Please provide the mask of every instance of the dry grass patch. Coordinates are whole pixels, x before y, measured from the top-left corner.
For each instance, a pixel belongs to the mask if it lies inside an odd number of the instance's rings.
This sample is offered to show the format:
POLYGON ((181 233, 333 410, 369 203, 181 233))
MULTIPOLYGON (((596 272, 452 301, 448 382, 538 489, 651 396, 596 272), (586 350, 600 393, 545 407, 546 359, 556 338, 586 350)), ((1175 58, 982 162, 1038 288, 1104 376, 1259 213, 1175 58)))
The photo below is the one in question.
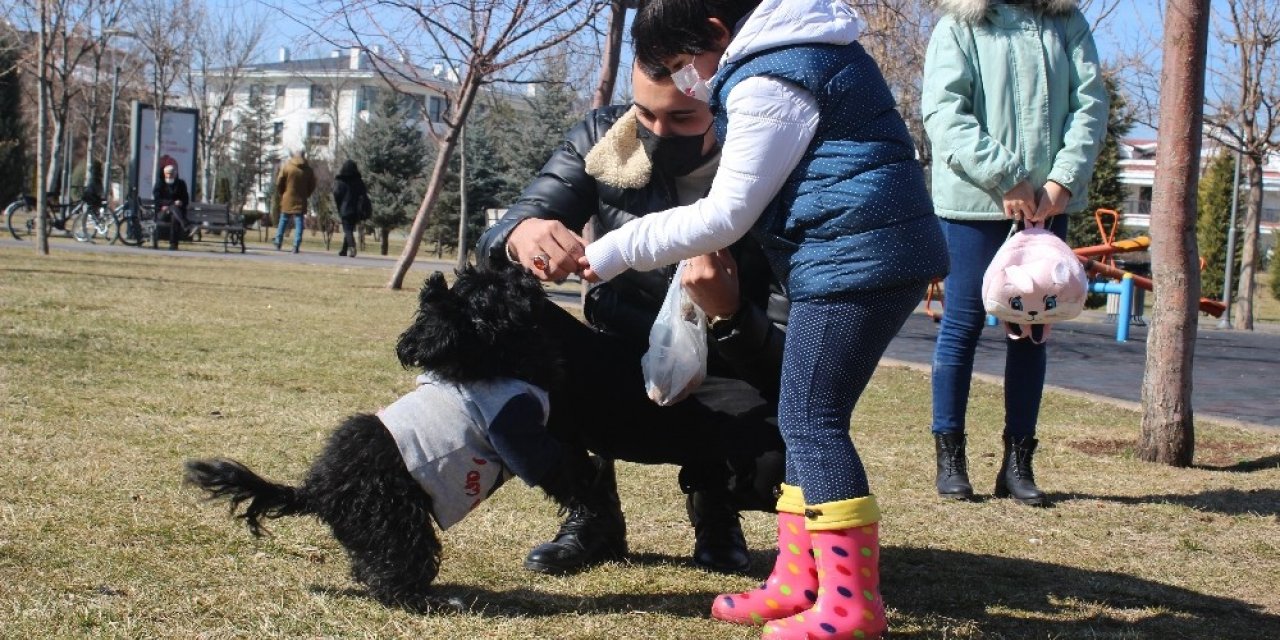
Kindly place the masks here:
MULTIPOLYGON (((752 577, 724 577, 695 570, 685 561, 693 543, 672 467, 619 466, 633 556, 574 576, 545 577, 519 569, 527 549, 552 535, 559 521, 552 503, 514 482, 448 534, 439 592, 459 600, 463 613, 423 616, 379 607, 349 580, 342 551, 316 522, 296 519, 272 522, 273 537, 257 540, 179 481, 183 459, 216 454, 239 458, 272 478, 296 480, 338 419, 352 412, 373 410, 408 390, 412 375, 396 365, 391 347, 416 305, 416 291, 383 291, 386 271, 117 254, 36 256, 0 247, 0 546, 0 637, 55 637, 752 638, 759 632, 717 623, 706 617, 714 593, 751 587, 769 571, 772 518, 748 513, 743 522, 755 554, 752 577)), ((1280 638, 1280 465, 1280 435, 1200 423, 1197 468, 1175 469, 1141 463, 1130 453, 1139 418, 1129 411, 1061 394, 1046 397, 1037 475, 1054 500, 1053 509, 1028 509, 1000 500, 946 504, 934 496, 927 376, 913 370, 882 369, 861 402, 852 428, 884 508, 884 589, 896 638, 1280 638)), ((981 494, 988 495, 998 463, 1001 390, 978 383, 971 408, 970 472, 981 494)))

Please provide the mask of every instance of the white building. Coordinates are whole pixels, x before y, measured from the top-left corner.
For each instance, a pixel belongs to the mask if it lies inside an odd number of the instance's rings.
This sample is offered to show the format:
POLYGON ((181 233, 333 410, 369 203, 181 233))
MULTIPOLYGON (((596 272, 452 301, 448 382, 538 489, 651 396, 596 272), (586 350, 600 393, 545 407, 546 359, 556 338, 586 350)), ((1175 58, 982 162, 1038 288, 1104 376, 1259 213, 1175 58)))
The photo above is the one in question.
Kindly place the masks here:
MULTIPOLYGON (((1152 192, 1156 170, 1156 141, 1151 139, 1130 138, 1121 141, 1119 148, 1120 181, 1128 188, 1128 196, 1124 205, 1124 223, 1130 227, 1147 228, 1153 215, 1160 214, 1151 210, 1152 192)), ((1261 232, 1264 237, 1275 234, 1280 227, 1280 154, 1272 154, 1263 169, 1263 192, 1261 232)), ((1221 150, 1220 144, 1207 137, 1202 146, 1202 171, 1207 169, 1210 159, 1221 150)), ((1240 200, 1237 222, 1243 224, 1245 202, 1240 200)), ((1246 192, 1245 177, 1242 172, 1241 181, 1241 197, 1246 192)))
MULTIPOLYGON (((359 121, 367 121, 371 110, 386 93, 395 90, 408 105, 411 117, 419 119, 424 129, 429 126, 443 134, 448 107, 448 92, 457 88, 457 77, 440 64, 430 69, 399 63, 400 73, 418 81, 398 80, 391 82, 374 68, 366 51, 358 48, 332 51, 328 57, 291 60, 288 50, 281 47, 277 61, 254 65, 242 74, 242 79, 233 87, 235 108, 219 123, 225 133, 233 131, 253 93, 263 96, 274 106, 274 144, 278 164, 290 151, 308 146, 315 158, 333 158, 335 151, 349 141, 359 121)), ((485 92, 523 107, 525 94, 509 93, 490 89, 485 92)), ((256 194, 248 204, 251 208, 261 208, 257 201, 265 194, 256 194)))

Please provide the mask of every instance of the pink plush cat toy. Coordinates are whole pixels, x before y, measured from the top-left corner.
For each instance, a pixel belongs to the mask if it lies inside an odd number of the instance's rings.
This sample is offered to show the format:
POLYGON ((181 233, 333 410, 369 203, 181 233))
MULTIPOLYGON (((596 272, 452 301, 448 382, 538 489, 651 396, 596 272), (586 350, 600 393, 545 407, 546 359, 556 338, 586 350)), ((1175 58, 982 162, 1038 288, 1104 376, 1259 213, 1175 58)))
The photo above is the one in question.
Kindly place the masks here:
POLYGON ((1040 344, 1048 340, 1049 324, 1074 318, 1082 311, 1087 293, 1087 276, 1077 257, 1065 243, 1051 232, 1041 227, 1030 227, 1012 235, 1000 248, 985 272, 982 287, 982 295, 986 312, 1003 321, 1010 339, 1029 338, 1033 343, 1040 344), (1035 331, 1036 325, 1041 325, 1042 329, 1035 331))

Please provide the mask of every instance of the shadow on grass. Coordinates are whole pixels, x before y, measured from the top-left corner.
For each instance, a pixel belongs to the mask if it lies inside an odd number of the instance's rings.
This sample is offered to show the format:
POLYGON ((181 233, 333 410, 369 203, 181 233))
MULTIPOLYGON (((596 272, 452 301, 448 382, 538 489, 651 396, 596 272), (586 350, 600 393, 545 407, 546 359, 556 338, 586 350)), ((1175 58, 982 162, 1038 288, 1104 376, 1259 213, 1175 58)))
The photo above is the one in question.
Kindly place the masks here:
MULTIPOLYGON (((685 592, 676 594, 656 593, 612 593, 589 595, 555 594, 528 588, 501 591, 458 584, 440 583, 433 588, 433 598, 440 602, 437 612, 423 615, 447 615, 460 612, 494 618, 564 615, 568 614, 589 615, 622 614, 636 612, 657 613, 690 618, 706 618, 716 592, 685 592)), ((371 599, 367 592, 356 588, 337 589, 315 585, 309 589, 313 593, 348 598, 371 599)))
POLYGON ((1077 638, 1088 637, 1161 638, 1207 637, 1222 638, 1280 638, 1280 616, 1266 615, 1259 606, 1230 598, 1201 593, 1124 574, 1083 569, 1028 560, 932 549, 889 547, 883 552, 883 592, 894 617, 923 626, 919 633, 894 633, 894 637, 938 637, 939 625, 950 627, 968 622, 982 630, 985 638, 1077 638))
MULTIPOLYGON (((1196 637, 1231 638, 1280 638, 1280 616, 1268 615, 1259 606, 1231 598, 1202 593, 1119 573, 1089 570, 1028 560, 937 549, 889 547, 883 551, 883 592, 891 610, 890 623, 896 637, 942 638, 958 627, 981 629, 982 638, 1173 638, 1196 637)), ((638 588, 628 593, 555 594, 525 587, 503 591, 446 583, 436 585, 435 597, 453 604, 441 607, 441 616, 458 610, 491 618, 571 615, 599 615, 644 612, 705 619, 716 592, 659 593, 638 588)), ((662 565, 683 565, 684 558, 651 554, 630 563, 660 570, 662 565)), ((362 590, 312 586, 311 591, 343 597, 368 598, 362 590)), ((770 555, 760 551, 753 559, 753 574, 770 555)))
POLYGON ((1230 465, 1221 466, 1207 465, 1195 465, 1195 467, 1203 470, 1236 473, 1251 473, 1280 467, 1280 454, 1278 454, 1253 460, 1243 461, 1230 465))
POLYGON ((1227 515, 1241 515, 1250 514, 1264 516, 1280 516, 1280 489, 1253 489, 1249 490, 1229 489, 1221 489, 1194 494, 1156 494, 1141 496, 1114 496, 1079 494, 1050 494, 1052 501, 1079 500, 1093 500, 1126 504, 1175 504, 1189 507, 1198 511, 1216 513, 1227 515))

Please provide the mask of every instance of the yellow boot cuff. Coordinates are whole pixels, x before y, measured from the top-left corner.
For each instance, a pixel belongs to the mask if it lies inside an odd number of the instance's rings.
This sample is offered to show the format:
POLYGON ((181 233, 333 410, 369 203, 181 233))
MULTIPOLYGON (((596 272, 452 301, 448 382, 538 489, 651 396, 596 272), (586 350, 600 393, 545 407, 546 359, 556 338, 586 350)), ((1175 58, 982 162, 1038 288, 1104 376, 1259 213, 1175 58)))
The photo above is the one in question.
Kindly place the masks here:
POLYGON ((806 519, 806 529, 812 531, 835 530, 865 526, 878 522, 881 518, 874 494, 864 497, 805 506, 804 512, 806 519))
POLYGON ((779 512, 801 515, 805 513, 805 504, 802 491, 799 487, 782 483, 781 490, 776 506, 776 511, 779 512))

